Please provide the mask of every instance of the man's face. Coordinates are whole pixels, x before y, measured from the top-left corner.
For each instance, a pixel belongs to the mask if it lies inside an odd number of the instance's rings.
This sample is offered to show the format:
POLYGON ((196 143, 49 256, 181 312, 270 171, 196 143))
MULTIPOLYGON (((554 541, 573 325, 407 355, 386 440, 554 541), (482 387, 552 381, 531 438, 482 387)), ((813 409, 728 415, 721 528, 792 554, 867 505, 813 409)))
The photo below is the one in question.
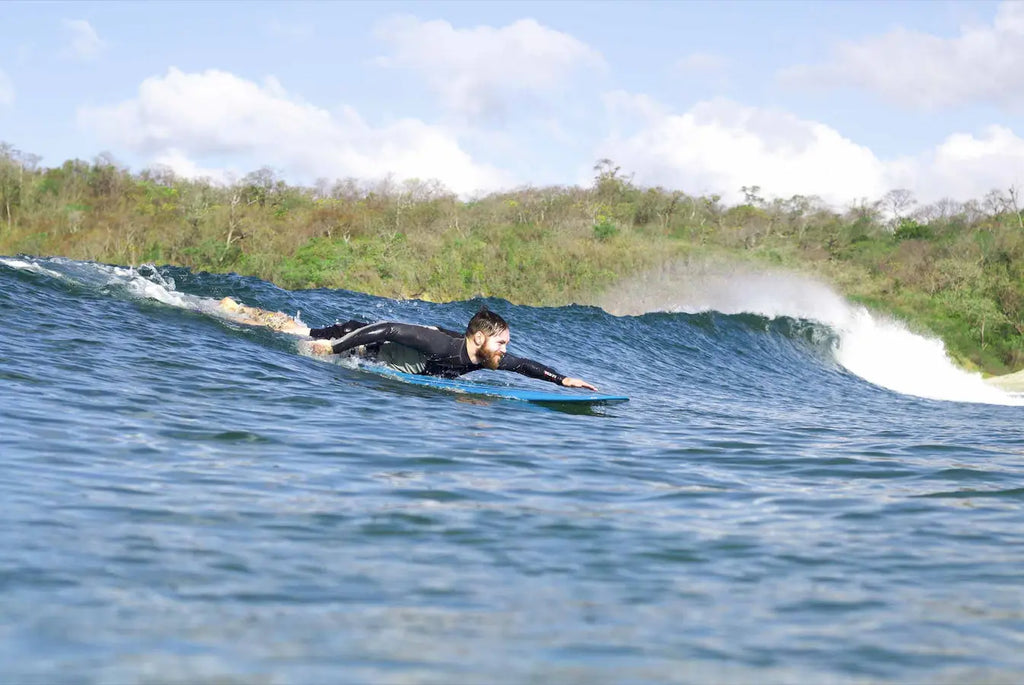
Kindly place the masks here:
POLYGON ((493 370, 497 369, 506 352, 510 339, 509 331, 506 329, 494 335, 488 336, 485 335, 478 354, 482 358, 482 362, 485 367, 493 370))

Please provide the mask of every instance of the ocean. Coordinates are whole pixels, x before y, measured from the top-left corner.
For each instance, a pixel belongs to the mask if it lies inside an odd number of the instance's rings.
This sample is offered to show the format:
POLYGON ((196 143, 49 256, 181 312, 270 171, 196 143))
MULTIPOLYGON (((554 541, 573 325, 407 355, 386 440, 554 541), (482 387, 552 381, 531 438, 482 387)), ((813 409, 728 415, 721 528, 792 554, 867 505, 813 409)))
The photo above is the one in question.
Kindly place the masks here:
MULTIPOLYGON (((660 288, 656 297, 628 284, 595 306, 525 307, 492 298, 448 303, 392 300, 339 290, 286 291, 256 278, 21 256, 0 259, 0 681, 7 683, 1012 683, 1024 679, 1024 397, 996 390, 950 363, 941 343, 846 301, 824 286, 781 274, 723 275, 660 288), (215 305, 224 296, 323 325, 350 318, 403 321, 460 329, 483 303, 511 323, 511 350, 631 400, 584 410, 465 396, 417 387, 299 352, 296 338, 219 317, 215 305)), ((508 373, 477 372, 466 379, 546 389, 554 386, 508 373)))

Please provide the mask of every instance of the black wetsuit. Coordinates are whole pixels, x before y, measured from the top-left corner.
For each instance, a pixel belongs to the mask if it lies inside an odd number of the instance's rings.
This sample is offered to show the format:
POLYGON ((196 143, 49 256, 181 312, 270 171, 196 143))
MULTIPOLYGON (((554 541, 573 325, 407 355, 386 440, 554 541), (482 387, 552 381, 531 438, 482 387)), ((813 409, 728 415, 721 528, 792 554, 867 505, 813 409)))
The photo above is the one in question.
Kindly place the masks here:
MULTIPOLYGON (((453 331, 416 325, 390 322, 368 324, 354 320, 319 329, 311 329, 310 334, 314 339, 328 339, 343 338, 333 345, 333 353, 340 354, 364 345, 373 357, 383 343, 393 343, 417 351, 424 362, 423 375, 452 378, 486 367, 470 360, 464 335, 453 331)), ((565 377, 554 370, 539 363, 528 359, 506 354, 501 359, 497 370, 511 371, 560 385, 565 377)))

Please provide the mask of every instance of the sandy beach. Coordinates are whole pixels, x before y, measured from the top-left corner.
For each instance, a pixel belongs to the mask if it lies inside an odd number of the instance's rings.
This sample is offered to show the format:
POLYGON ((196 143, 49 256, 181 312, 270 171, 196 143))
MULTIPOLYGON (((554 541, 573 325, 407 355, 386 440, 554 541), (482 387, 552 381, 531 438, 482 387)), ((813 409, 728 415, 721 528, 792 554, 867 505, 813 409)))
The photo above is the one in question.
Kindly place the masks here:
POLYGON ((1024 392, 1024 369, 1015 373, 992 377, 984 379, 986 382, 1001 389, 1012 392, 1024 392))

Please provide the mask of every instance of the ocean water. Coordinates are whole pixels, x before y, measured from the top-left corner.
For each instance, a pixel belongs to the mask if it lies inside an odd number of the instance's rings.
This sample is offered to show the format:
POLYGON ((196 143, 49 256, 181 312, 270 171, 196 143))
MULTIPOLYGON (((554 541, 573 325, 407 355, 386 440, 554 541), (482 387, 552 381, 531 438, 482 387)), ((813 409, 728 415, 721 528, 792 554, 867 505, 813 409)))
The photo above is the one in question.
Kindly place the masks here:
MULTIPOLYGON (((532 308, 485 300, 512 323, 512 350, 632 400, 581 412, 503 400, 476 400, 404 384, 297 352, 296 338, 218 318, 214 305, 224 295, 323 325, 352 317, 462 327, 482 301, 441 304, 383 299, 346 291, 285 291, 255 279, 161 267, 126 268, 60 259, 3 257, 0 268, 0 683, 735 683, 1019 682, 1024 676, 1024 398, 995 390, 949 363, 940 344, 845 302, 826 288, 771 275, 714 280, 662 292, 654 304, 621 292, 603 307, 532 308)), ((553 387, 510 374, 480 372, 471 376, 488 382, 553 387)))

